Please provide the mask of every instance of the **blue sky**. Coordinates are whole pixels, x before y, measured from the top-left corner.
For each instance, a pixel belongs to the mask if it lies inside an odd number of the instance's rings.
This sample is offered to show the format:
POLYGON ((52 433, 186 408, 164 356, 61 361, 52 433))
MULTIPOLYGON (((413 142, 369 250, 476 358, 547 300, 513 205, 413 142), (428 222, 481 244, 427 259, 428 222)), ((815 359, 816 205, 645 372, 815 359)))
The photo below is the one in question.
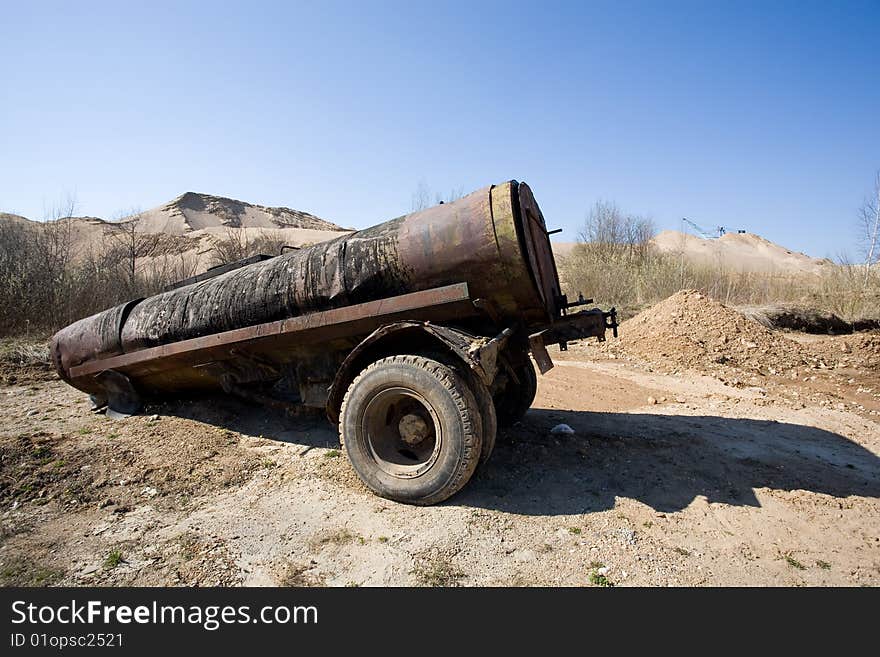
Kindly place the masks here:
POLYGON ((80 214, 110 217, 130 208, 151 208, 189 190, 306 210, 347 226, 363 227, 408 211, 420 182, 436 190, 471 189, 512 178, 529 181, 551 227, 565 228, 560 240, 574 239, 589 206, 599 199, 613 200, 626 210, 652 216, 660 228, 678 228, 684 215, 703 225, 745 229, 819 257, 854 249, 856 212, 880 163, 880 2, 740 2, 486 3, 404 2, 363 3, 6 2, 0 25, 0 209, 39 218, 62 196, 75 193, 80 214))

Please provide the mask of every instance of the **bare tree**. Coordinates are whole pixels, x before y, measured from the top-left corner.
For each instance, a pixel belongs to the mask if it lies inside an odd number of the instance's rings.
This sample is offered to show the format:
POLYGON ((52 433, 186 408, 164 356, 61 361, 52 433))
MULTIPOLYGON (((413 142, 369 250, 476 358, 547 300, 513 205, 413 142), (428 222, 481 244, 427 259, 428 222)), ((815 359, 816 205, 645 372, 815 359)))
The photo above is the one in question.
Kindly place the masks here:
POLYGON ((652 241, 656 234, 656 226, 651 218, 639 216, 633 216, 629 218, 628 229, 628 242, 632 257, 642 260, 646 259, 651 246, 652 241))
POLYGON ((457 188, 453 188, 445 195, 439 192, 435 193, 435 204, 450 203, 464 196, 465 194, 463 186, 457 188))
POLYGON ((259 254, 272 255, 279 255, 287 242, 280 236, 269 234, 260 234, 251 240, 245 228, 227 228, 224 237, 216 240, 208 251, 210 255, 210 262, 212 266, 227 264, 259 254))
POLYGON ((9 333, 21 328, 22 324, 26 325, 32 312, 31 301, 33 296, 45 294, 45 289, 35 287, 37 271, 33 264, 37 256, 36 246, 37 242, 36 236, 37 228, 6 217, 0 217, 0 307, 9 310, 0 315, 0 329, 4 333, 9 333))
POLYGON ((56 325, 70 321, 73 313, 71 295, 75 282, 71 269, 73 258, 75 196, 69 195, 46 212, 42 223, 23 222, 12 217, 5 217, 0 224, 0 307, 12 309, 0 319, 0 325, 8 332, 33 325, 41 327, 56 325))
POLYGON ((425 209, 430 206, 430 200, 431 192, 429 186, 424 181, 420 181, 412 195, 411 204, 411 211, 416 212, 425 209))
POLYGON ((438 204, 452 202, 464 196, 464 189, 461 187, 451 189, 446 195, 439 192, 433 193, 430 187, 424 181, 420 181, 412 195, 411 206, 411 211, 416 212, 438 204), (433 195, 433 203, 431 201, 433 195))
POLYGON ((880 262, 880 170, 876 173, 872 195, 860 208, 858 220, 859 242, 861 253, 864 259, 864 286, 868 285, 873 265, 880 262))
POLYGON ((127 298, 139 296, 140 288, 138 270, 139 260, 155 256, 160 247, 161 234, 143 232, 142 226, 144 214, 136 210, 118 218, 116 222, 109 224, 105 229, 104 234, 107 239, 107 256, 116 266, 121 275, 127 298))
POLYGON ((633 215, 625 214, 612 202, 598 201, 589 212, 579 236, 580 240, 592 250, 608 258, 623 256, 628 259, 642 259, 647 257, 651 242, 656 232, 653 221, 649 218, 633 215))
POLYGON ((150 260, 149 264, 143 268, 140 275, 147 293, 155 293, 164 289, 168 285, 192 277, 198 273, 199 258, 195 250, 177 250, 161 249, 159 254, 150 260))
POLYGON ((45 273, 42 289, 47 298, 43 306, 53 319, 55 324, 72 322, 71 296, 72 280, 71 272, 73 241, 73 225, 77 202, 74 194, 67 194, 61 201, 55 204, 44 222, 44 229, 34 235, 37 242, 36 248, 40 254, 40 259, 43 264, 45 273))
MULTIPOLYGON (((250 241, 250 248, 249 255, 254 255, 261 254, 274 256, 281 254, 285 246, 290 246, 289 241, 279 235, 268 233, 263 233, 250 241)), ((308 245, 306 244, 299 244, 299 249, 308 245)))

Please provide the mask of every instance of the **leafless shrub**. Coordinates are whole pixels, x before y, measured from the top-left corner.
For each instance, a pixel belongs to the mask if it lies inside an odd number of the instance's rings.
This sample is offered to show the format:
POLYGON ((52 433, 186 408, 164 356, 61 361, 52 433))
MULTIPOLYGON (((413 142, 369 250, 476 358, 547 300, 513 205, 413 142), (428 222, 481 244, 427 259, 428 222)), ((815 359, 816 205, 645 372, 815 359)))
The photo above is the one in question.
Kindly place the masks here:
POLYGON ((270 234, 261 234, 253 238, 249 237, 245 229, 228 228, 224 236, 214 242, 209 252, 211 265, 215 266, 227 264, 259 254, 272 255, 279 255, 286 244, 285 240, 281 237, 270 234))
POLYGON ((72 197, 55 207, 43 225, 35 225, 8 217, 0 218, 0 303, 7 311, 0 316, 0 330, 7 331, 13 328, 29 330, 33 328, 61 323, 74 315, 71 300, 76 281, 72 265, 73 234, 72 215, 75 209, 75 202, 72 197))
POLYGON ((6 312, 0 313, 0 335, 45 336, 77 319, 131 299, 156 293, 169 283, 193 275, 197 264, 192 239, 175 236, 146 234, 139 229, 139 217, 108 226, 101 242, 84 247, 76 242, 76 220, 71 217, 75 208, 71 201, 55 208, 45 222, 33 223, 0 214, 0 305, 6 312))
POLYGON ((580 235, 582 244, 587 245, 604 258, 623 259, 629 262, 643 260, 649 256, 649 248, 656 231, 653 221, 649 218, 622 213, 616 205, 610 202, 600 201, 590 210, 580 235))
POLYGON ((142 269, 141 274, 144 286, 148 290, 159 291, 169 284, 189 278, 197 274, 199 263, 197 254, 193 251, 180 251, 172 247, 162 250, 152 258, 148 264, 142 269))
POLYGON ((104 254, 106 266, 117 271, 117 283, 125 288, 125 296, 133 298, 141 296, 144 291, 143 279, 140 275, 139 269, 145 259, 150 258, 156 254, 163 236, 156 233, 146 233, 141 228, 143 214, 134 211, 105 227, 104 235, 105 239, 104 254))
POLYGON ((411 205, 411 212, 416 212, 438 204, 452 202, 466 195, 462 187, 452 189, 446 194, 438 192, 432 192, 431 188, 422 180, 418 185, 412 196, 411 205))

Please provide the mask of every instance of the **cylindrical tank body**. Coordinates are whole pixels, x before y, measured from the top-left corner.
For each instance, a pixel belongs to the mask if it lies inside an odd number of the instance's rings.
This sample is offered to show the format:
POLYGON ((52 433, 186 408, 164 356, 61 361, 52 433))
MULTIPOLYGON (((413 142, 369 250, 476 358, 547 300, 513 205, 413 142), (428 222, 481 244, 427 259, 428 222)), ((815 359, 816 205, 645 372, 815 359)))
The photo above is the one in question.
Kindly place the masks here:
POLYGON ((559 283, 543 218, 527 185, 513 181, 477 191, 454 202, 440 205, 324 242, 145 299, 131 302, 76 322, 55 335, 51 352, 60 375, 69 381, 69 368, 87 361, 309 313, 466 281, 472 298, 487 298, 505 320, 537 324, 549 322, 558 312, 559 283))

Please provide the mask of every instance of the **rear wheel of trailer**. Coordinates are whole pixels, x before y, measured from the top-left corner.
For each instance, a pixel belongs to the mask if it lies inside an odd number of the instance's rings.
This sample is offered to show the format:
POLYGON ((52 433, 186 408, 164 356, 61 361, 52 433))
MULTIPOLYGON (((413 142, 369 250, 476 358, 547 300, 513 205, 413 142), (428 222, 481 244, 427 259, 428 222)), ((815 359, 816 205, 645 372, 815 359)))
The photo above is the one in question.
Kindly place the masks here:
POLYGON ((367 367, 353 380, 345 395, 340 412, 340 436, 351 464, 362 481, 377 494, 396 501, 424 505, 441 502, 460 490, 472 476, 481 458, 484 426, 481 411, 481 392, 474 393, 472 382, 453 368, 435 359, 416 355, 398 355, 380 359, 367 367))

